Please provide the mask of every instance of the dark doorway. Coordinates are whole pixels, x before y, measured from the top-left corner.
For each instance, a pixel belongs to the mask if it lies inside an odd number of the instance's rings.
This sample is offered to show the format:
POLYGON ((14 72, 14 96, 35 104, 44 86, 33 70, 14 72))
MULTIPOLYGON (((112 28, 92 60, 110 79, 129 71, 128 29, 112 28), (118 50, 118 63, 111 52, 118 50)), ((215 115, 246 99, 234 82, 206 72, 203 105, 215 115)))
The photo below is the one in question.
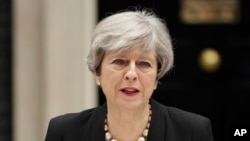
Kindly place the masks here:
MULTIPOLYGON (((212 122, 214 138, 218 141, 223 140, 227 141, 230 140, 231 132, 230 130, 237 125, 250 125, 250 120, 249 100, 248 96, 250 93, 250 42, 250 19, 248 15, 250 12, 250 2, 246 0, 239 0, 238 18, 236 22, 228 23, 212 23, 192 24, 183 22, 180 17, 181 4, 181 0, 172 1, 164 0, 99 0, 99 20, 112 13, 114 13, 122 9, 126 9, 132 6, 152 8, 156 11, 159 16, 165 20, 170 31, 172 37, 175 50, 175 68, 161 80, 161 86, 160 84, 152 97, 166 105, 178 107, 192 112, 201 114, 210 118, 212 122), (219 67, 215 71, 211 72, 206 71, 199 65, 199 58, 202 52, 205 48, 213 48, 219 53, 221 62, 219 67)), ((100 89, 99 92, 99 104, 103 103, 105 99, 100 89)))

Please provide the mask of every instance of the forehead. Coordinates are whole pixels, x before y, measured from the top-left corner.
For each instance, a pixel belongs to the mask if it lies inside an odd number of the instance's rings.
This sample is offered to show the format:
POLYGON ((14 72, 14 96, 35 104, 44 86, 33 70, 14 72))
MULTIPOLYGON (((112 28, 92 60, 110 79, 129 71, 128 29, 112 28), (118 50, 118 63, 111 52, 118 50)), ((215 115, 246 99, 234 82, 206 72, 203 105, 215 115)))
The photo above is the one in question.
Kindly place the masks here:
POLYGON ((145 48, 140 46, 139 47, 135 47, 127 49, 118 49, 120 50, 110 51, 105 54, 111 56, 129 57, 134 57, 134 56, 142 58, 152 57, 156 57, 155 52, 156 51, 152 49, 150 50, 145 50, 145 48))

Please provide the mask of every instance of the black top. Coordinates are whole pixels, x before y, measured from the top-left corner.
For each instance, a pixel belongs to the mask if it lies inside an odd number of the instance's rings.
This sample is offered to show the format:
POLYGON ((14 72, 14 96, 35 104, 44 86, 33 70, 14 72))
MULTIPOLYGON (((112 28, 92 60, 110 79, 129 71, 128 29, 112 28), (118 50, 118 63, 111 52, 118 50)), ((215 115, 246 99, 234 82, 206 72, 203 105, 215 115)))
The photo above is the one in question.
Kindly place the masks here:
MULTIPOLYGON (((152 99, 151 98, 152 113, 152 117, 149 130, 147 141, 213 141, 212 131, 211 124, 209 119, 203 116, 185 111, 180 109, 163 105, 152 99)), ((59 116, 54 118, 50 121, 45 141, 105 141, 104 122, 105 117, 107 109, 107 105, 105 103, 104 105, 77 113, 68 114, 59 116)))

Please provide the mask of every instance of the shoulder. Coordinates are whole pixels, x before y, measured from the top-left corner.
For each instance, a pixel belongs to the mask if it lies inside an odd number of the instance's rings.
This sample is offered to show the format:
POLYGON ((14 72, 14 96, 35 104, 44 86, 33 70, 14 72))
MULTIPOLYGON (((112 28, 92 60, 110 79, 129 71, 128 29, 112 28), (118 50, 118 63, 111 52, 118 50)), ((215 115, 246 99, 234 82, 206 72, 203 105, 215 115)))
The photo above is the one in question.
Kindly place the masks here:
POLYGON ((181 136, 191 138, 196 138, 201 140, 201 138, 207 141, 212 141, 212 131, 211 122, 209 118, 204 116, 203 115, 191 112, 175 107, 167 106, 156 102, 155 106, 158 110, 158 113, 162 115, 163 115, 166 126, 169 130, 174 131, 178 131, 178 133, 174 133, 181 136))
POLYGON ((200 114, 195 113, 191 112, 175 107, 168 106, 164 106, 165 108, 165 114, 169 114, 167 115, 171 121, 175 123, 183 126, 187 126, 201 129, 205 129, 205 125, 206 127, 209 123, 210 125, 210 119, 200 114))
POLYGON ((180 109, 175 107, 167 106, 165 106, 165 111, 170 117, 170 118, 175 120, 179 122, 183 121, 184 123, 191 124, 195 122, 199 124, 199 123, 208 122, 209 120, 208 118, 202 115, 195 113, 183 110, 184 109, 180 109))
MULTIPOLYGON (((193 140, 206 141, 213 141, 213 139, 212 128, 210 119, 204 116, 199 114, 186 111, 182 110, 178 108, 172 107, 166 107, 166 110, 169 114, 169 116, 173 124, 179 129, 183 129, 183 131, 188 131, 185 133, 189 133, 193 139, 193 140)), ((185 134, 184 132, 183 134, 185 134)))
POLYGON ((202 123, 210 122, 210 120, 206 117, 200 114, 195 113, 184 110, 176 107, 168 106, 161 104, 154 100, 153 102, 154 104, 155 110, 158 110, 162 115, 163 113, 164 117, 170 119, 171 121, 186 124, 193 124, 195 122, 199 124, 202 123))
POLYGON ((50 122, 54 123, 55 124, 59 124, 63 123, 65 127, 65 123, 67 125, 69 122, 72 126, 72 122, 74 124, 79 124, 77 123, 83 122, 90 119, 97 108, 90 108, 92 109, 88 109, 77 113, 69 113, 62 115, 57 116, 51 119, 50 122))
POLYGON ((53 118, 49 121, 49 125, 47 131, 46 137, 46 141, 54 141, 58 140, 58 141, 62 139, 67 140, 71 140, 74 138, 78 138, 82 136, 82 133, 89 133, 88 129, 92 128, 94 122, 96 122, 97 118, 100 118, 99 114, 100 115, 101 115, 104 108, 101 106, 102 107, 98 107, 90 109, 85 110, 81 112, 75 113, 70 113, 62 115, 57 116, 53 118))
POLYGON ((72 128, 76 126, 74 125, 85 124, 89 122, 85 122, 91 119, 92 115, 92 113, 97 109, 95 108, 91 108, 93 109, 88 109, 81 112, 75 113, 69 113, 61 115, 51 118, 49 122, 48 133, 60 132, 60 131, 62 132, 67 129, 71 129, 72 128))

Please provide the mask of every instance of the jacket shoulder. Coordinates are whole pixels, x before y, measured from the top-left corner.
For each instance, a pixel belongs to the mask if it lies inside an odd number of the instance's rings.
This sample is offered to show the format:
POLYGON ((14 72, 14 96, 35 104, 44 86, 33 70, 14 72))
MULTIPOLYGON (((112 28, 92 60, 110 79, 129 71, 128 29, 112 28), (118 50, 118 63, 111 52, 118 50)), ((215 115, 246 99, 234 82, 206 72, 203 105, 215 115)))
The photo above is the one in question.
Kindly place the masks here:
POLYGON ((90 129, 92 125, 91 123, 93 122, 95 117, 94 115, 99 108, 90 108, 92 109, 88 109, 81 112, 75 113, 70 113, 62 115, 57 116, 53 118, 49 121, 49 125, 47 131, 46 138, 45 136, 45 141, 53 141, 70 140, 74 140, 74 138, 79 138, 84 133, 88 133, 88 129, 90 129))
POLYGON ((179 121, 177 122, 183 121, 185 123, 190 124, 195 121, 195 122, 199 122, 200 123, 209 121, 210 120, 206 117, 202 115, 195 113, 187 111, 174 107, 166 106, 165 109, 169 115, 171 119, 175 119, 179 121))
POLYGON ((97 108, 91 108, 93 109, 89 109, 76 113, 69 113, 62 115, 57 116, 53 118, 52 118, 50 122, 62 123, 66 124, 71 123, 69 124, 75 123, 77 124, 79 122, 85 121, 91 118, 92 114, 96 109, 97 108))
POLYGON ((169 119, 170 119, 172 124, 174 125, 173 128, 178 128, 180 132, 182 132, 183 136, 185 134, 190 134, 186 136, 188 136, 193 139, 191 140, 208 141, 213 141, 212 128, 210 119, 202 115, 195 113, 190 112, 174 107, 165 107, 165 109, 169 115, 169 119))
POLYGON ((176 107, 164 105, 154 100, 152 100, 152 104, 154 108, 153 110, 156 110, 157 112, 162 114, 165 118, 169 119, 174 122, 179 122, 185 124, 191 124, 194 120, 195 118, 195 122, 203 122, 209 120, 208 118, 202 115, 195 113, 184 110, 176 107), (196 121, 197 120, 199 121, 196 121))
MULTIPOLYGON (((210 119, 202 115, 184 110, 176 107, 167 106, 152 100, 152 104, 154 109, 153 114, 155 109, 155 114, 157 114, 157 116, 155 116, 155 123, 157 123, 157 126, 162 126, 162 122, 165 125, 163 129, 165 129, 165 138, 168 140, 173 140, 180 141, 178 140, 197 141, 213 141, 212 128, 211 124, 210 119)), ((155 127, 155 129, 157 128, 159 127, 155 127)))

